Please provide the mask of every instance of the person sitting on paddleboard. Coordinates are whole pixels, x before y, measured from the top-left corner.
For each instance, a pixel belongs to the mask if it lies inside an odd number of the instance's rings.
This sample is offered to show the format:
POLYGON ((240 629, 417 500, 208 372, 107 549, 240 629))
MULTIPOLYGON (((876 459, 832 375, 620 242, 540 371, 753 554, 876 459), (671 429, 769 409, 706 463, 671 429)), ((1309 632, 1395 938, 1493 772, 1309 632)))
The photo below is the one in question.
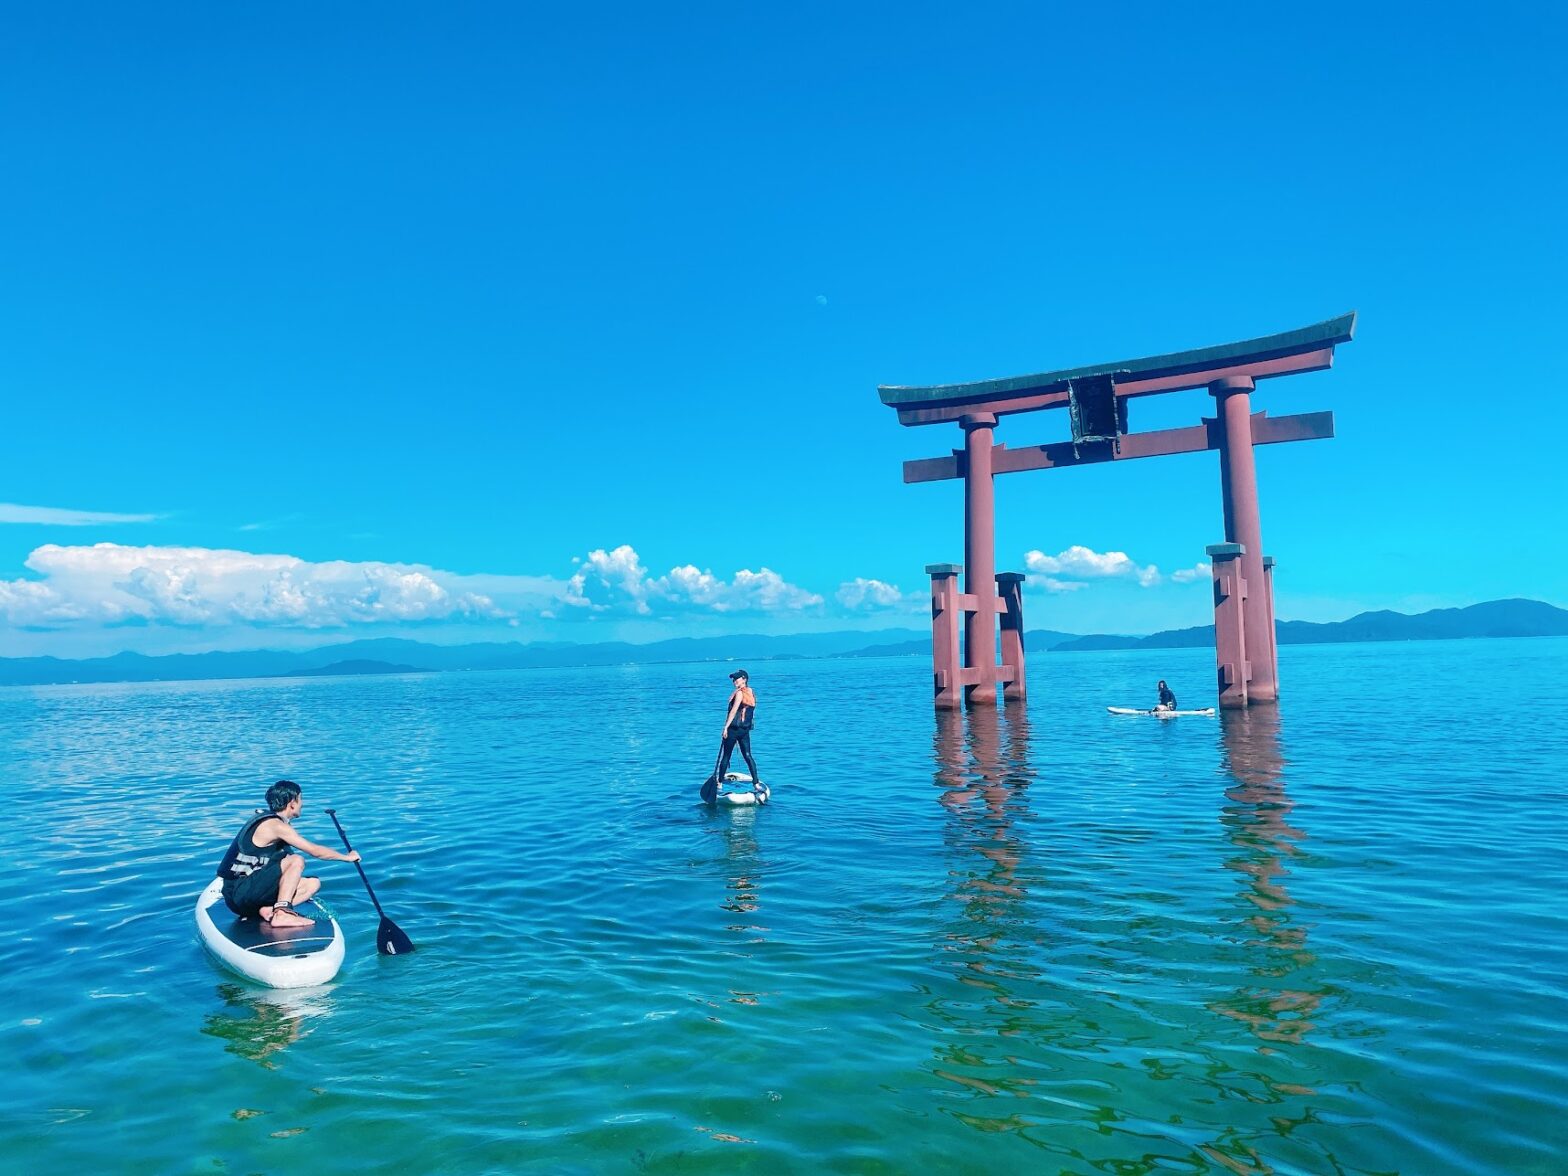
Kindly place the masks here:
POLYGON ((748 767, 758 799, 766 801, 768 790, 760 780, 750 747, 750 735, 753 728, 756 703, 755 695, 749 686, 749 676, 745 670, 737 670, 729 675, 733 685, 722 735, 720 755, 714 778, 703 788, 703 797, 710 802, 716 798, 719 786, 728 771, 733 751, 738 747, 748 767))
POLYGON ((266 791, 266 808, 248 821, 233 840, 216 873, 223 881, 222 894, 229 908, 241 918, 259 917, 276 928, 309 926, 315 921, 293 910, 293 904, 312 898, 320 888, 320 879, 304 876, 304 859, 291 851, 291 847, 318 859, 354 862, 361 860, 358 851, 343 852, 307 841, 290 824, 302 812, 302 789, 292 781, 280 780, 266 791))
POLYGON ((1177 706, 1177 699, 1164 680, 1159 680, 1158 685, 1158 692, 1159 698, 1155 710, 1175 710, 1177 706))

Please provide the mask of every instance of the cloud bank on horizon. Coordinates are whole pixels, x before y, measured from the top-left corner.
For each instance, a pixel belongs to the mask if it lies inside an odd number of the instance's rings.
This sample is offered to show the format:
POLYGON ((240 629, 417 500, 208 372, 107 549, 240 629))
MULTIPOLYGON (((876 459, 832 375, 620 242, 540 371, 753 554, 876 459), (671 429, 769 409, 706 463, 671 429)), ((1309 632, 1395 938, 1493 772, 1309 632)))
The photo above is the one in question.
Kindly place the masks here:
MULTIPOLYGON (((590 551, 571 576, 465 575, 421 565, 366 561, 307 561, 294 556, 186 546, 131 546, 105 542, 86 546, 45 545, 34 550, 24 565, 38 577, 0 580, 0 622, 17 628, 48 629, 142 625, 324 629, 391 623, 402 624, 456 620, 517 624, 520 619, 570 620, 604 616, 669 619, 696 614, 784 614, 823 611, 825 597, 788 582, 771 569, 742 569, 726 580, 688 563, 653 576, 630 545, 590 551)), ((876 587, 864 600, 853 594, 844 601, 845 610, 886 605, 896 590, 872 580, 858 582, 876 587)))
MULTIPOLYGON (((0 625, 38 632, 144 626, 207 630, 323 630, 382 625, 424 625, 451 622, 516 628, 525 624, 619 619, 673 622, 736 616, 821 618, 920 615, 928 604, 925 592, 906 592, 894 584, 863 576, 844 581, 829 595, 792 583, 770 568, 740 569, 727 578, 687 563, 653 575, 632 545, 593 549, 576 561, 570 576, 461 574, 424 565, 371 561, 308 561, 295 556, 189 546, 136 546, 104 542, 75 546, 49 544, 36 548, 24 563, 34 577, 0 581, 0 625)), ((1163 577, 1155 565, 1142 565, 1121 551, 1100 553, 1076 544, 1052 556, 1034 549, 1025 556, 1032 587, 1049 592, 1081 591, 1096 581, 1126 580, 1148 589, 1167 581, 1182 584, 1208 579, 1204 563, 1163 577)))
POLYGON ((231 625, 276 626, 321 629, 380 622, 420 622, 458 617, 500 619, 506 615, 487 594, 465 589, 461 579, 425 567, 385 563, 333 561, 313 563, 294 557, 195 547, 129 546, 100 542, 91 546, 45 545, 33 551, 25 565, 43 579, 0 581, 0 616, 9 624, 31 628, 149 624, 207 627, 231 625))

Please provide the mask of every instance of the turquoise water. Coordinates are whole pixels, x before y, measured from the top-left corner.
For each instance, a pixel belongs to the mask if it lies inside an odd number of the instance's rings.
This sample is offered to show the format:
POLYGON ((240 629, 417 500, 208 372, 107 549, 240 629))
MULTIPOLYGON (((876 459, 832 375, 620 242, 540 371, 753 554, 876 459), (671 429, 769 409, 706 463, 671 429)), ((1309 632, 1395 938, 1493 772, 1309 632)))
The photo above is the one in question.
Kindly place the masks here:
POLYGON ((694 803, 721 726, 727 668, 705 665, 329 680, 0 689, 0 792, 10 824, 0 898, 6 1164, 21 1172, 273 1172, 320 1169, 467 1172, 1560 1172, 1568 1130, 1568 917, 1564 907, 1568 641, 1555 639, 1282 649, 1285 699, 1276 710, 1173 721, 1106 716, 1105 704, 1147 704, 1163 675, 1188 705, 1205 702, 1212 654, 1199 650, 1035 657, 1028 707, 934 717, 922 658, 757 664, 757 758, 776 800, 767 809, 710 812, 694 803), (215 969, 193 941, 191 906, 240 820, 279 775, 306 786, 305 836, 333 840, 322 806, 336 805, 388 912, 420 947, 408 958, 374 954, 375 916, 351 866, 317 865, 349 940, 349 960, 334 985, 293 996, 252 989, 215 969))

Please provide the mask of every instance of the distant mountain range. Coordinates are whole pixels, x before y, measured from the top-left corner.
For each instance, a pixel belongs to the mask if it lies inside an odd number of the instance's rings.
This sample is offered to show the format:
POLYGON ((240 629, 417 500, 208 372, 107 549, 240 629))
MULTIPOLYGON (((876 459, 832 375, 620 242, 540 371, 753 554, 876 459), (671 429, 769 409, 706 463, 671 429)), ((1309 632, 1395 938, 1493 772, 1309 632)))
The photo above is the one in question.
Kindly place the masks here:
MULTIPOLYGON (((1278 621, 1277 637, 1280 644, 1311 644, 1473 638, 1568 636, 1568 611, 1542 602, 1516 598, 1487 602, 1463 608, 1440 609, 1412 615, 1385 610, 1362 613, 1342 622, 1278 621)), ((1213 645, 1213 625, 1158 632, 1144 637, 1096 635, 1075 638, 1052 646, 1054 652, 1078 652, 1115 649, 1176 648, 1213 645)))
POLYGON ((47 657, 0 659, 0 684, 50 684, 80 682, 195 680, 425 671, 468 671, 704 661, 762 661, 840 656, 859 652, 873 640, 889 637, 913 641, 919 630, 901 629, 878 632, 856 631, 786 636, 742 635, 707 638, 678 638, 647 644, 612 642, 589 644, 557 643, 487 643, 440 645, 395 638, 366 639, 299 652, 265 650, 152 656, 129 652, 96 659, 70 660, 47 657))
MULTIPOLYGON (((680 638, 646 644, 488 643, 446 646, 393 638, 359 640, 304 652, 256 651, 149 656, 130 652, 98 659, 70 660, 50 657, 0 658, 0 686, 127 681, 190 680, 570 667, 708 661, 738 663, 826 657, 878 657, 928 653, 931 635, 923 630, 899 629, 777 636, 745 635, 705 638, 680 638)), ((1539 601, 1512 599, 1409 615, 1390 611, 1366 612, 1341 622, 1280 621, 1277 630, 1281 644, 1424 640, 1454 638, 1568 636, 1568 611, 1539 601)), ((1027 631, 1024 645, 1032 653, 1208 646, 1214 641, 1212 625, 1139 636, 1078 635, 1046 630, 1027 631)))
POLYGON ((369 659, 353 659, 333 663, 318 668, 302 670, 290 674, 280 675, 285 677, 328 676, 346 676, 388 674, 419 673, 432 672, 420 667, 401 664, 395 664, 369 659))
MULTIPOLYGON (((845 653, 840 656, 859 657, 901 656, 916 653, 929 653, 931 646, 931 634, 927 631, 914 638, 893 643, 872 645, 845 653)), ((1025 633, 1025 652, 1047 652, 1060 648, 1065 644, 1087 639, 1077 635, 1048 630, 1032 630, 1025 633)), ((1114 640, 1126 640, 1122 638, 1110 638, 1114 640)))

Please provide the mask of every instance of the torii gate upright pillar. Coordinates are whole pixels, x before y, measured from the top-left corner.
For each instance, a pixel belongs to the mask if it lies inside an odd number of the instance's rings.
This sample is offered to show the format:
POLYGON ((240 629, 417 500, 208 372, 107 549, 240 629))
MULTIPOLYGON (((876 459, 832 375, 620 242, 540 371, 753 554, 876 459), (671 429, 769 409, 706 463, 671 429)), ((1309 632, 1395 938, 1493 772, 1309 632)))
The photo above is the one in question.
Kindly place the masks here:
POLYGON ((1244 637, 1244 664, 1236 668, 1245 679, 1245 691, 1237 705, 1275 701, 1278 696, 1272 598, 1272 577, 1265 575, 1249 396, 1255 387, 1252 377, 1240 376, 1213 381, 1208 388, 1217 400, 1224 527, 1226 544, 1240 544, 1241 577, 1247 587, 1241 602, 1244 637))
MULTIPOLYGON (((965 514, 964 557, 965 593, 974 597, 973 611, 966 611, 964 637, 965 661, 968 667, 995 667, 997 637, 996 626, 995 521, 993 459, 993 438, 997 417, 990 413, 978 413, 961 418, 965 444, 965 514)), ((965 689, 966 700, 971 704, 995 704, 997 693, 993 674, 986 673, 965 689)))

